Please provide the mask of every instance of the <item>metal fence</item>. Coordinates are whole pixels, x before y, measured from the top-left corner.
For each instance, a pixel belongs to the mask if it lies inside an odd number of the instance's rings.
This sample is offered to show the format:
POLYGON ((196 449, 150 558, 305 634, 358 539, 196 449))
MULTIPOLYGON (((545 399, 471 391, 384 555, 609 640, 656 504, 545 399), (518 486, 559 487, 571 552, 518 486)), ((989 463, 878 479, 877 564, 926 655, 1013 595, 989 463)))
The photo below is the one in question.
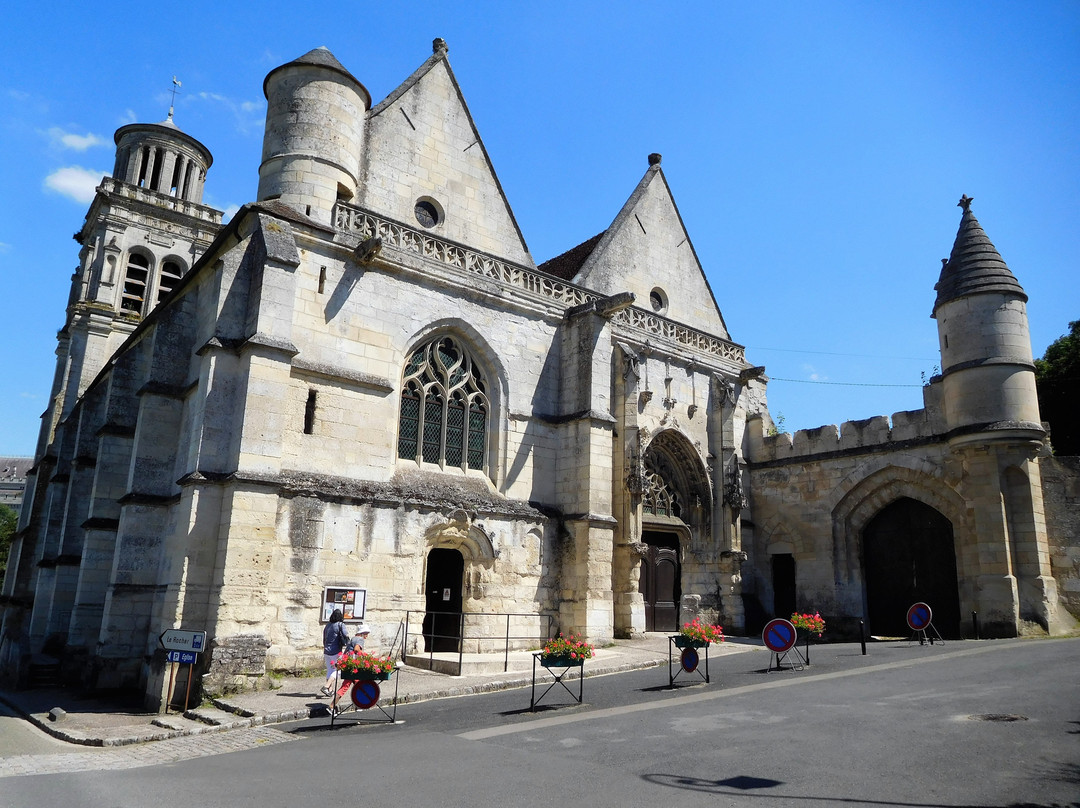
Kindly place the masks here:
POLYGON ((436 653, 458 653, 458 676, 462 672, 464 653, 493 653, 501 651, 504 657, 504 671, 508 670, 509 654, 513 643, 515 648, 543 644, 551 635, 554 619, 552 615, 532 613, 467 613, 421 611, 406 611, 401 657, 409 653, 409 637, 411 632, 414 638, 419 634, 423 639, 423 653, 428 654, 430 664, 436 653), (436 646, 454 649, 436 651, 436 646), (465 651, 472 646, 476 651, 465 651))

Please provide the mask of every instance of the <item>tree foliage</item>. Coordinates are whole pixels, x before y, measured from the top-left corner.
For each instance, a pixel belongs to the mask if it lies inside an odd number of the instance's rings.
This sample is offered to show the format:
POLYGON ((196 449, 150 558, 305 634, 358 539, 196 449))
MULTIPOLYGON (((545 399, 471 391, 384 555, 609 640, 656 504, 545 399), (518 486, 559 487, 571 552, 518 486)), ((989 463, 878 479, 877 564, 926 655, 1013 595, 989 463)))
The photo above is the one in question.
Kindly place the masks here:
POLYGON ((1080 319, 1069 323, 1070 332, 1051 343, 1043 357, 1035 360, 1037 388, 1041 417, 1050 424, 1051 442, 1057 455, 1080 455, 1080 432, 1077 421, 1077 403, 1080 399, 1080 319))
POLYGON ((2 580, 6 568, 13 537, 17 527, 17 515, 15 510, 5 505, 0 505, 0 580, 2 580))

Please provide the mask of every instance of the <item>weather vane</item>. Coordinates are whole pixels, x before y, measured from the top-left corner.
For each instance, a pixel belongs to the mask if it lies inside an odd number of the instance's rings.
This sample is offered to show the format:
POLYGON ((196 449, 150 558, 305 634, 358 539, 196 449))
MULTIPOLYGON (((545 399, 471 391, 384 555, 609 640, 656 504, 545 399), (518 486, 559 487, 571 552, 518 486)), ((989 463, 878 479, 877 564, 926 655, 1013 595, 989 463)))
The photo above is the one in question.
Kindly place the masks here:
POLYGON ((179 81, 175 75, 172 78, 171 101, 168 116, 170 120, 173 117, 175 100, 175 97, 181 86, 180 79, 179 81))

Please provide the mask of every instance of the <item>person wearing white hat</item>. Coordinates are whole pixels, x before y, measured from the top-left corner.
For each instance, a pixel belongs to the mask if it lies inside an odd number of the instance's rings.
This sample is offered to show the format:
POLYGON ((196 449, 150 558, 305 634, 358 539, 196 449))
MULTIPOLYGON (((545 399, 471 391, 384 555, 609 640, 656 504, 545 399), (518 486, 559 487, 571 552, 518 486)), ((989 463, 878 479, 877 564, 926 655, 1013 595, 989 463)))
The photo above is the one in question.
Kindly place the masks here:
POLYGON ((370 632, 370 628, 362 622, 355 627, 354 635, 350 641, 348 651, 363 650, 365 642, 370 632))

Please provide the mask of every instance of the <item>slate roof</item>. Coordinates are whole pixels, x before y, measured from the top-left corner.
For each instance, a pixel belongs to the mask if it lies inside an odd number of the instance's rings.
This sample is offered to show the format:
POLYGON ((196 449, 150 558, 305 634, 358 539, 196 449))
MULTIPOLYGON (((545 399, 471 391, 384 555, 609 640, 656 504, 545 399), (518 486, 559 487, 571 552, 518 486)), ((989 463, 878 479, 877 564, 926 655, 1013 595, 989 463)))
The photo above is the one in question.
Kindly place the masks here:
POLYGON ((538 269, 546 273, 571 282, 607 231, 604 231, 573 248, 539 265, 538 269))
POLYGON ((1027 301, 1027 295, 983 230, 970 208, 971 199, 964 195, 959 205, 965 209, 949 260, 944 261, 939 279, 935 287, 937 291, 934 312, 943 304, 968 295, 982 293, 1012 294, 1027 301))
POLYGON ((330 69, 343 75, 357 85, 366 97, 368 108, 371 103, 371 96, 365 86, 345 68, 325 46, 321 46, 312 50, 292 61, 271 70, 264 79, 263 90, 265 97, 267 84, 271 75, 284 68, 299 65, 314 65, 330 69))

